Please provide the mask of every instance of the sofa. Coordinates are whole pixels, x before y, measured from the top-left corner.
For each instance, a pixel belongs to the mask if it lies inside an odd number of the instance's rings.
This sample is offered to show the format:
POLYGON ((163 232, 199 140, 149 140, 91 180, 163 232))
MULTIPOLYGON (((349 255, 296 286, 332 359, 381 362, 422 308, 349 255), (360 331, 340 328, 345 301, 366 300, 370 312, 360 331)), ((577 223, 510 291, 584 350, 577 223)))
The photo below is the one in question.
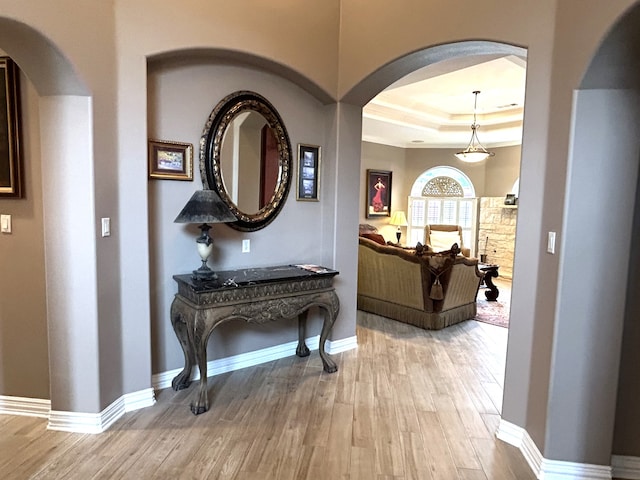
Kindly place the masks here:
POLYGON ((477 268, 478 259, 461 256, 459 246, 454 243, 449 251, 436 253, 418 244, 416 249, 408 249, 383 243, 374 239, 359 236, 357 304, 358 309, 426 329, 441 329, 474 317, 476 313, 476 298, 483 275, 477 268))

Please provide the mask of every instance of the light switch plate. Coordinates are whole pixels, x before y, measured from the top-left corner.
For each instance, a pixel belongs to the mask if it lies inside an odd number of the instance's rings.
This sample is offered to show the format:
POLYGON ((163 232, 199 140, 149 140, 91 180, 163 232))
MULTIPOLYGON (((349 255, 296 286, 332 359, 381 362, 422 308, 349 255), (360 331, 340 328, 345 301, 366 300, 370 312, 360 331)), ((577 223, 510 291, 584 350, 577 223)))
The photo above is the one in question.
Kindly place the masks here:
POLYGON ((3 214, 1 215, 0 216, 0 232, 3 233, 12 233, 11 215, 3 214))
POLYGON ((248 239, 243 239, 242 242, 242 253, 249 253, 250 251, 250 240, 248 239))
POLYGON ((547 252, 551 254, 555 254, 555 252, 556 232, 548 232, 548 237, 547 252))
POLYGON ((102 237, 106 237, 110 236, 110 218, 106 217, 108 218, 103 218, 101 219, 102 233, 102 237))

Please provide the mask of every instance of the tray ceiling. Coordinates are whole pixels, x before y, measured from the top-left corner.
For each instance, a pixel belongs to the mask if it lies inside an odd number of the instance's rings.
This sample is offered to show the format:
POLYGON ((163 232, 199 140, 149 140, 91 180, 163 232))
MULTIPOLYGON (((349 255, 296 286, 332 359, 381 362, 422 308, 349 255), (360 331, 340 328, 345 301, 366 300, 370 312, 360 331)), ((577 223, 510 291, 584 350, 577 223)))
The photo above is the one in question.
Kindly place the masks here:
POLYGON ((526 61, 516 56, 484 56, 480 57, 467 57, 437 63, 413 72, 388 87, 363 108, 363 140, 370 142, 405 148, 465 148, 469 142, 473 118, 474 90, 479 90, 477 110, 478 136, 484 147, 492 147, 517 145, 521 143, 526 71, 526 61))

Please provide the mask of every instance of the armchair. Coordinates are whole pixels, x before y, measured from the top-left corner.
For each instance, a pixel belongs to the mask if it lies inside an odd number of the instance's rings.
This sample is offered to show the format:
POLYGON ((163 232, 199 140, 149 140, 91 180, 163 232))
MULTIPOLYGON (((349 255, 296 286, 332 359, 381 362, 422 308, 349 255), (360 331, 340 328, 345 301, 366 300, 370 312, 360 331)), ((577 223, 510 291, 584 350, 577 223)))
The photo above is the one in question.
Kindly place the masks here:
POLYGON ((470 248, 464 246, 463 240, 462 229, 460 225, 431 224, 425 226, 424 233, 424 243, 430 247, 435 252, 445 251, 450 249, 452 244, 456 243, 459 245, 462 255, 466 257, 470 257, 470 248))

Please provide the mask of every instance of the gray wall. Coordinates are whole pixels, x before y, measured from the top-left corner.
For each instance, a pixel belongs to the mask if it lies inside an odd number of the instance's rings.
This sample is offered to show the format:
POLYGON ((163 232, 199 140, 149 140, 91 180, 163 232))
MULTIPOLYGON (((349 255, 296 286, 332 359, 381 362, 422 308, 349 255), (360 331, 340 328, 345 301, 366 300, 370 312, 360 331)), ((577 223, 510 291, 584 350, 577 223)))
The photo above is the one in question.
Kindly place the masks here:
MULTIPOLYGON (((325 232, 331 232, 332 228, 322 229, 319 221, 325 212, 330 217, 331 193, 325 189, 321 190, 319 202, 296 202, 297 156, 297 143, 320 145, 325 151, 322 161, 320 186, 328 188, 332 183, 326 179, 335 168, 335 156, 326 155, 330 135, 325 133, 324 122, 325 108, 304 91, 277 76, 249 68, 195 61, 190 63, 157 62, 150 65, 148 80, 148 120, 150 137, 188 142, 194 144, 195 165, 193 182, 149 180, 149 242, 151 249, 151 291, 153 374, 182 367, 183 355, 169 320, 169 310, 176 288, 172 274, 187 273, 201 264, 195 248, 195 239, 199 231, 196 225, 174 224, 173 220, 194 191, 202 188, 199 164, 199 140, 205 123, 211 111, 223 97, 237 90, 253 90, 268 99, 280 113, 291 140, 294 168, 292 172, 292 187, 280 215, 264 229, 254 232, 239 232, 224 225, 213 225, 214 253, 208 264, 215 270, 297 263, 333 264, 334 260, 323 258, 320 243, 325 232), (241 253, 241 241, 250 239, 251 253, 241 253)), ((262 325, 249 325, 233 322, 216 329, 209 342, 209 360, 218 359, 295 340, 297 336, 297 323, 292 320, 262 325)), ((355 335, 355 319, 344 313, 334 331, 334 339, 355 335)), ((320 334, 320 317, 311 316, 308 335, 320 334)))
MULTIPOLYGON (((636 196, 632 232, 632 246, 629 261, 629 268, 623 330, 622 335, 622 349, 618 387, 614 435, 613 452, 620 455, 636 456, 640 454, 640 439, 638 433, 640 422, 640 411, 637 407, 640 396, 640 371, 637 367, 640 363, 640 323, 637 316, 640 311, 640 251, 637 240, 640 236, 640 177, 636 190, 636 196)), ((623 277, 615 280, 622 282, 623 277)))
POLYGON ((574 121, 575 139, 569 166, 568 181, 573 187, 567 192, 566 207, 572 214, 565 217, 560 249, 562 264, 560 274, 549 404, 555 407, 549 411, 545 458, 592 458, 597 464, 607 464, 612 441, 618 377, 611 372, 618 372, 626 293, 624 287, 627 278, 635 192, 638 176, 638 132, 640 128, 640 95, 631 91, 586 90, 576 93, 574 121), (606 242, 605 255, 591 253, 603 248, 603 238, 606 242), (578 437, 580 442, 570 441, 578 437))
MULTIPOLYGON (((618 17, 639 2, 632 0, 540 0, 533 9, 529 3, 497 0, 464 4, 467 15, 461 16, 459 8, 441 8, 433 16, 434 2, 413 2, 411 14, 391 2, 370 2, 365 9, 356 1, 317 2, 311 10, 306 3, 278 2, 227 2, 223 8, 213 3, 185 2, 177 16, 174 3, 154 0, 90 2, 38 0, 23 2, 1 0, 0 45, 18 59, 40 94, 41 150, 48 153, 42 171, 52 404, 57 411, 99 412, 120 395, 149 388, 151 368, 150 298, 159 298, 150 288, 149 257, 157 255, 147 230, 156 212, 147 205, 147 58, 166 53, 200 51, 259 65, 307 88, 328 105, 316 110, 326 144, 323 202, 309 210, 314 221, 307 245, 321 245, 316 256, 343 269, 338 280, 344 315, 354 315, 355 233, 351 230, 358 221, 359 189, 353 187, 361 182, 358 106, 406 73, 465 49, 463 38, 488 38, 504 45, 526 45, 528 63, 516 256, 502 420, 524 428, 547 458, 588 463, 606 461, 611 447, 589 440, 600 435, 598 419, 610 418, 610 405, 599 395, 602 382, 617 377, 615 370, 579 368, 581 392, 555 392, 566 372, 564 365, 552 374, 552 366, 560 359, 581 367, 584 356, 566 354, 573 341, 564 331, 556 337, 557 311, 573 315, 573 298, 557 305, 558 295, 581 270, 562 266, 563 256, 545 254, 546 231, 563 233, 564 217, 585 214, 577 201, 565 206, 565 193, 579 186, 567 181, 567 167, 573 146, 573 92, 578 89, 594 53, 618 17), (578 425, 587 437, 554 430, 549 423, 558 417, 556 399, 563 410, 574 399, 582 416, 568 415, 561 425, 578 425), (113 216, 115 235, 100 239, 98 225, 101 216, 113 216), (592 395, 597 398, 588 406, 582 399, 592 395), (288 28, 271 29, 275 21, 288 28), (552 438, 557 434, 565 443, 560 445, 552 438), (171 24, 170 32, 157 26, 171 24), (386 42, 378 42, 383 29, 386 42)), ((622 41, 613 44, 615 55, 601 55, 603 65, 620 62, 585 88, 621 88, 626 80, 637 79, 638 42, 622 41), (623 80, 605 87, 599 81, 623 80)), ((223 260, 238 255, 238 239, 217 228, 223 260)), ((278 234, 260 239, 253 264, 266 259, 265 246, 276 250, 281 238, 278 234)), ((338 339, 353 333, 352 320, 338 324, 338 339)), ((297 238, 296 225, 286 222, 276 231, 297 238)), ((600 197, 615 196, 618 186, 609 184, 600 197)), ((584 295, 599 295, 599 285, 589 285, 584 295)), ((315 131, 298 137, 311 143, 319 133, 315 131)), ((188 235, 176 242, 186 252, 188 235)), ((577 338, 581 348, 594 338, 577 338)), ((295 86, 287 94, 299 99, 295 86)), ((278 97, 275 102, 280 107, 288 102, 278 97)), ((602 395, 610 395, 609 384, 602 395)))
POLYGON ((20 74, 22 117, 22 153, 23 159, 24 199, 10 199, 0 198, 0 213, 12 215, 12 234, 0 234, 0 395, 40 398, 49 398, 49 374, 44 253, 40 142, 38 106, 38 95, 28 77, 20 74))

